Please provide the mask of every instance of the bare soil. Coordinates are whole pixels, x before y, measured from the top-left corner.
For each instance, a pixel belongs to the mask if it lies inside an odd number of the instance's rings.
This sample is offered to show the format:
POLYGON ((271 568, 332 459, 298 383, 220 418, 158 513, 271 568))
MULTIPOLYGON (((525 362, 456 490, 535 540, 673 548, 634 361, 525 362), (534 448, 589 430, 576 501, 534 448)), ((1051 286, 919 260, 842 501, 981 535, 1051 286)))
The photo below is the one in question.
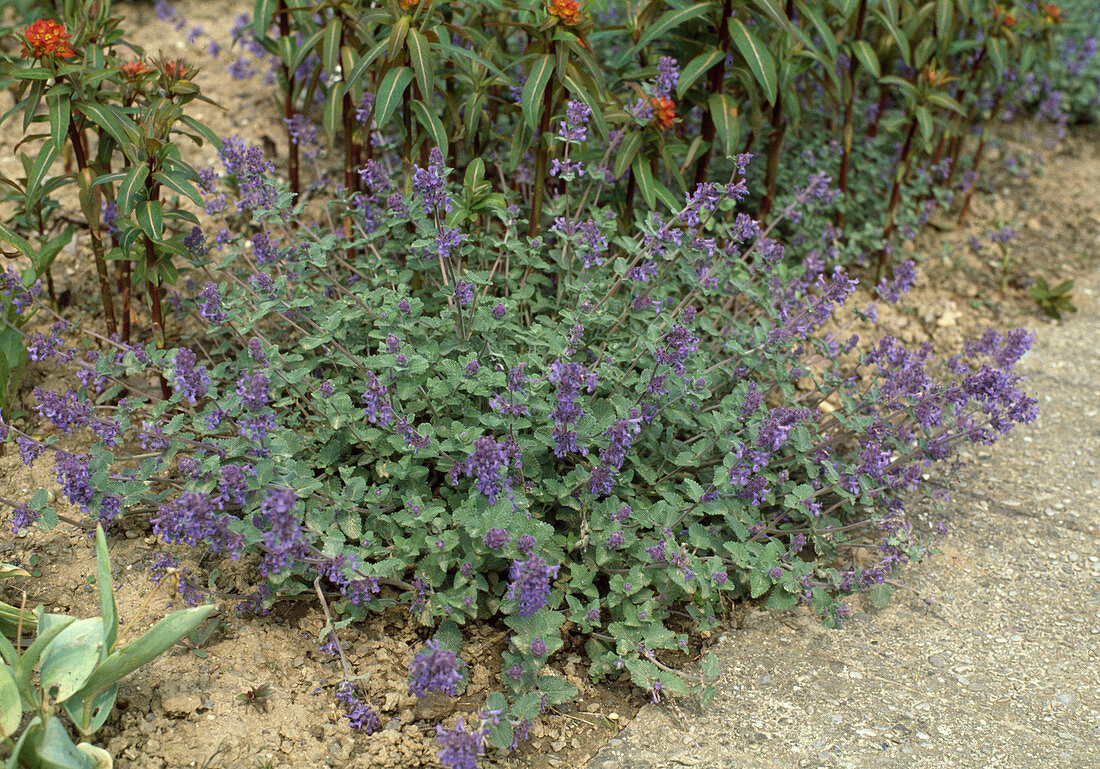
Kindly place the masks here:
MULTIPOLYGON (((222 627, 198 653, 178 646, 121 684, 117 710, 97 737, 122 769, 174 767, 437 767, 433 727, 477 710, 497 678, 506 635, 492 624, 470 628, 462 654, 471 671, 470 685, 461 698, 416 698, 408 694, 407 668, 427 634, 405 611, 392 609, 340 634, 355 674, 365 676, 371 700, 385 727, 369 737, 351 730, 332 694, 343 675, 336 660, 317 649, 325 617, 315 599, 285 601, 265 617, 241 617, 233 610, 237 601, 226 596, 217 617, 222 627), (274 689, 266 708, 249 707, 237 697, 264 683, 274 689)), ((904 249, 920 262, 921 278, 899 308, 882 310, 884 328, 909 344, 933 341, 939 348, 954 349, 989 325, 1010 327, 1039 314, 1025 290, 1040 276, 1053 285, 1100 264, 1100 201, 1072 194, 1100 175, 1095 128, 1076 129, 1060 140, 1051 130, 1020 125, 1004 129, 1000 155, 1041 156, 1041 163, 1023 180, 1002 170, 975 200, 968 227, 930 228, 904 249), (1002 224, 1013 224, 1022 237, 1010 245, 1014 256, 1007 295, 999 296, 1000 256, 985 236, 1002 224), (985 242, 977 252, 967 244, 975 235, 985 242)), ((196 116, 224 136, 240 134, 281 156, 286 147, 277 103, 259 79, 235 81, 224 70, 238 54, 229 52, 229 32, 237 13, 251 10, 251 2, 187 0, 174 6, 189 25, 179 30, 157 19, 149 3, 117 3, 116 11, 149 54, 181 55, 204 66, 197 82, 225 111, 203 105, 196 116), (201 53, 212 38, 225 48, 216 62, 201 53), (194 47, 186 43, 186 32, 197 23, 204 28, 194 47)), ((550 664, 583 692, 576 702, 547 712, 518 751, 483 761, 489 767, 580 767, 631 721, 647 699, 624 682, 592 686, 577 647, 568 645, 550 664)), ((0 532, 0 560, 33 569, 35 577, 6 584, 1 599, 83 616, 95 615, 94 554, 86 533, 63 525, 47 532, 33 530, 17 537, 0 532)), ((133 637, 169 610, 175 597, 153 586, 146 572, 159 546, 140 519, 110 541, 123 634, 133 637)), ((98 302, 90 261, 78 240, 54 268, 57 294, 85 316, 98 302)), ((10 452, 0 459, 0 497, 25 500, 38 488, 56 488, 52 464, 45 456, 31 470, 10 452)), ((56 372, 32 366, 24 386, 67 387, 56 372)), ((0 138, 0 172, 13 176, 19 169, 8 137, 0 138)), ((226 572, 217 583, 227 594, 248 589, 241 574, 226 572)), ((208 147, 190 150, 192 163, 211 166, 216 158, 208 147)), ((185 564, 198 573, 214 565, 188 556, 185 564)), ((717 639, 706 633, 692 644, 697 653, 717 639)), ((80 518, 59 495, 53 504, 63 513, 80 518)), ((88 445, 91 436, 69 436, 72 449, 88 445)))

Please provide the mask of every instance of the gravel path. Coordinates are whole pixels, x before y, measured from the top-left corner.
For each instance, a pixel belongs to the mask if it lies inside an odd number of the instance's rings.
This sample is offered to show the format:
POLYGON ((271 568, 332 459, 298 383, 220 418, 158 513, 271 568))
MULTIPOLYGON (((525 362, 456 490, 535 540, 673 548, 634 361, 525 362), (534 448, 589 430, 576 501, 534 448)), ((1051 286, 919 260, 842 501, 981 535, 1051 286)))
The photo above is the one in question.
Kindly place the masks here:
POLYGON ((1040 420, 1017 430, 999 444, 972 452, 944 515, 951 531, 940 552, 899 575, 907 586, 885 610, 857 615, 844 630, 827 630, 806 613, 756 613, 739 629, 729 631, 716 648, 722 673, 714 702, 704 711, 693 704, 647 706, 618 737, 586 764, 585 769, 644 769, 687 766, 714 769, 787 767, 930 768, 1100 767, 1100 410, 1100 271, 1076 283, 1077 314, 1061 325, 1040 324, 1033 349, 1019 365, 1040 405, 1040 420))

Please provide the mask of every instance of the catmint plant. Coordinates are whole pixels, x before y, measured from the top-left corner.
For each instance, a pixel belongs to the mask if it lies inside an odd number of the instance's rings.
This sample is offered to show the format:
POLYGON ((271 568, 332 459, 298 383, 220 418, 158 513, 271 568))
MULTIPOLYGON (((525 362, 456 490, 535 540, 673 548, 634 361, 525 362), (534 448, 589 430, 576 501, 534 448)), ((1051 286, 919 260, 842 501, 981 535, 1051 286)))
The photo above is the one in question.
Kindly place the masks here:
MULTIPOLYGON (((340 233, 286 225, 288 198, 259 151, 231 138, 221 156, 232 192, 263 226, 261 246, 249 231, 227 237, 217 264, 200 257, 194 269, 208 273, 180 305, 203 335, 163 350, 108 341, 96 356, 83 355, 66 323, 32 343, 36 359, 65 366, 82 384, 68 392, 38 391, 37 430, 5 426, 28 464, 50 454, 63 495, 87 515, 109 524, 138 506, 153 507, 152 531, 169 546, 205 548, 219 557, 253 556, 257 608, 281 594, 323 585, 340 594, 341 612, 351 620, 401 599, 423 625, 440 629, 412 661, 410 692, 457 694, 465 675, 457 654, 463 624, 500 613, 511 631, 498 693, 485 703, 491 716, 439 736, 448 762, 466 766, 487 746, 507 747, 543 707, 574 697, 575 687, 543 670, 562 646, 561 628, 566 619, 586 634, 591 676, 626 675, 654 697, 688 694, 687 679, 659 660, 661 649, 680 650, 687 638, 668 627, 674 611, 688 615, 699 629, 717 626, 731 598, 759 599, 778 609, 804 604, 834 626, 847 620, 846 596, 865 590, 885 600, 891 570, 924 552, 928 541, 905 520, 905 500, 926 487, 926 474, 962 441, 987 443, 1036 413, 1012 369, 1030 341, 1022 332, 988 334, 948 360, 874 333, 874 307, 844 312, 857 280, 811 259, 796 269, 784 262, 786 247, 749 216, 722 217, 744 199, 742 177, 696 189, 676 216, 649 215, 627 236, 615 235, 604 211, 562 207, 563 222, 589 221, 600 240, 601 262, 572 260, 579 242, 559 229, 525 240, 519 216, 492 220, 478 234, 447 223, 454 193, 441 155, 416 170, 402 206, 338 211, 354 225, 340 233), (98 439, 86 455, 63 451, 57 433, 92 426, 98 439), (869 540, 878 546, 879 562, 849 569, 844 555, 869 540), (169 397, 147 387, 150 371, 164 375, 169 397)), ((780 213, 789 223, 828 193, 827 177, 812 182, 780 213)), ((908 262, 876 287, 879 301, 895 302, 914 282, 908 262)), ((57 518, 41 496, 24 506, 47 523, 57 518)), ((370 717, 348 698, 349 719, 368 725, 370 717)), ((586 175, 567 183, 600 184, 586 175)))

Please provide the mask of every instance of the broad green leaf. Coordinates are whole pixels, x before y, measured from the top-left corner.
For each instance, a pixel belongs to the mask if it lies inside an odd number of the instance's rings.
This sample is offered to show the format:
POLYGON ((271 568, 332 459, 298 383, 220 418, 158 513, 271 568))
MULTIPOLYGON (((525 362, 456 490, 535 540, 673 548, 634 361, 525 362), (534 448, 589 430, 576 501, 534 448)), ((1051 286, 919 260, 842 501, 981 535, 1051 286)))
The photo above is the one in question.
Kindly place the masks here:
POLYGON ((736 100, 728 94, 719 93, 710 95, 708 102, 708 108, 715 127, 716 136, 721 143, 722 151, 727 155, 734 154, 740 142, 740 123, 736 100))
POLYGON ((834 0, 838 12, 846 19, 848 19, 856 9, 861 1, 862 0, 834 0))
POLYGON ((895 23, 896 11, 889 14, 880 8, 874 11, 879 20, 893 39, 898 50, 898 54, 907 65, 911 62, 911 53, 909 43, 907 39, 902 33, 895 23))
POLYGON ((641 155, 636 158, 631 167, 638 187, 642 194, 648 209, 652 210, 656 204, 656 190, 649 159, 641 155))
POLYGON ((930 61, 937 47, 937 41, 933 38, 926 38, 919 43, 913 51, 913 57, 912 66, 917 69, 923 69, 926 64, 930 61))
POLYGON ((135 208, 135 214, 138 225, 149 239, 158 243, 163 237, 163 206, 159 200, 150 201, 144 200, 137 204, 135 208))
POLYGON ((186 115, 181 115, 179 120, 189 128, 208 140, 216 148, 221 148, 221 140, 215 132, 209 127, 190 116, 186 115))
POLYGON ((515 81, 494 65, 474 52, 457 46, 453 46, 448 43, 432 42, 430 47, 434 50, 442 54, 444 58, 456 56, 466 59, 472 63, 485 68, 500 78, 501 82, 510 84, 515 81))
POLYGON ((92 698, 86 699, 70 698, 61 704, 63 708, 81 733, 87 736, 99 730, 110 715, 117 699, 118 688, 117 683, 92 698))
POLYGON ((538 678, 538 688, 546 697, 549 704, 558 704, 570 701, 577 695, 578 691, 575 686, 564 679, 553 676, 543 676, 538 678))
POLYGON ((132 120, 117 108, 95 102, 74 101, 71 106, 76 111, 103 128, 113 138, 120 148, 125 148, 127 144, 137 144, 139 140, 139 130, 132 120))
POLYGON ((383 78, 377 90, 374 108, 374 121, 379 128, 383 128, 393 112, 414 77, 413 72, 409 67, 402 66, 390 70, 383 78))
POLYGON ((893 75, 887 75, 878 79, 880 84, 892 85, 898 89, 909 99, 914 99, 917 95, 917 90, 913 85, 904 79, 893 75))
POLYGON ((668 32, 693 19, 707 15, 719 8, 719 4, 712 2, 704 3, 688 3, 684 8, 669 10, 654 24, 646 29, 636 44, 619 56, 616 63, 621 65, 634 58, 637 51, 643 48, 653 40, 665 37, 668 32))
POLYGON ((123 648, 115 651, 94 671, 81 691, 77 692, 76 696, 85 698, 95 696, 158 656, 205 621, 216 607, 211 604, 198 607, 177 611, 160 620, 156 625, 137 640, 123 648))
POLYGON ((508 171, 514 171, 517 167, 530 146, 533 136, 533 130, 524 122, 520 122, 517 126, 510 145, 508 171))
POLYGON ((5 249, 0 249, 0 255, 13 257, 21 254, 33 259, 35 252, 34 247, 25 239, 0 221, 0 242, 1 242, 15 249, 14 253, 5 249))
POLYGON ((253 29, 257 38, 264 38, 268 36, 273 19, 278 0, 255 0, 253 7, 253 29))
POLYGON ((750 594, 750 598, 758 598, 766 593, 771 588, 771 583, 769 579, 758 571, 754 571, 749 574, 750 594))
POLYGON ((631 165, 637 156, 641 146, 642 140, 642 131, 635 130, 627 133, 620 145, 615 162, 614 173, 617 178, 622 176, 631 165))
POLYGON ((0 579, 16 577, 28 577, 32 575, 23 569, 7 563, 0 563, 0 579))
POLYGON ((543 107, 543 93, 554 71, 554 57, 547 54, 538 58, 532 66, 522 92, 521 107, 526 123, 532 130, 536 130, 543 107))
POLYGON ((875 53, 873 48, 866 40, 856 40, 851 43, 851 48, 852 52, 866 71, 873 77, 877 79, 881 76, 881 70, 878 57, 875 53))
POLYGON ((67 730, 58 717, 50 715, 43 729, 37 730, 28 738, 26 746, 22 752, 21 759, 31 766, 43 769, 98 769, 99 764, 93 757, 79 750, 70 738, 67 730))
POLYGON ((64 629, 43 652, 41 658, 40 681, 41 688, 55 701, 62 702, 82 688, 100 661, 100 653, 104 643, 104 627, 101 618, 90 618, 73 622, 64 629))
POLYGON ((350 92, 355 85, 361 80, 369 67, 386 49, 387 44, 387 40, 383 40, 378 43, 365 55, 358 59, 354 67, 350 72, 345 74, 345 91, 350 92))
POLYGON ((927 149, 930 144, 934 131, 934 124, 932 116, 930 112, 927 108, 922 106, 915 110, 915 117, 920 128, 921 141, 927 149))
POLYGON ((109 557, 105 535, 102 525, 98 525, 96 529, 97 578, 97 587, 104 633, 104 646, 100 662, 111 652, 117 639, 118 627, 118 615, 113 586, 109 557))
POLYGON ((953 0, 936 0, 935 13, 936 36, 940 41, 949 42, 952 38, 954 27, 954 21, 955 17, 953 0))
POLYGON ((777 0, 754 0, 754 3, 767 15, 783 30, 790 30, 796 28, 791 23, 785 11, 783 4, 777 0))
MULTIPOLYGON (((25 102, 23 122, 23 132, 26 133, 35 115, 38 111, 45 88, 44 80, 37 80, 32 84, 30 92, 25 102)), ((26 71, 20 73, 21 77, 26 77, 26 71)), ((52 72, 46 77, 53 77, 52 72)))
POLYGON ((429 43, 415 27, 408 30, 406 42, 410 62, 414 70, 421 93, 421 99, 426 105, 431 105, 434 99, 434 62, 429 43))
POLYGON ((892 590, 891 586, 884 584, 876 584, 869 592, 869 597, 874 608, 882 608, 889 604, 892 596, 892 590))
POLYGON ((14 734, 21 721, 22 711, 22 701, 17 685, 9 667, 5 665, 0 665, 0 738, 7 738, 14 734))
POLYGON ((343 29, 342 19, 338 17, 326 21, 324 37, 322 43, 322 60, 325 70, 326 77, 330 79, 338 75, 340 41, 343 29))
POLYGON ((927 100, 931 103, 942 108, 952 111, 960 115, 965 116, 965 112, 959 103, 947 94, 940 92, 934 92, 927 95, 927 100))
POLYGON ((322 115, 322 123, 328 145, 331 148, 335 146, 335 135, 337 127, 341 124, 343 117, 343 96, 342 89, 336 88, 330 88, 326 95, 322 115))
POLYGON ((411 16, 404 13, 393 26, 388 38, 387 55, 387 60, 396 60, 398 52, 404 47, 405 40, 410 28, 411 16))
POLYGON ((68 94, 51 94, 46 97, 49 108, 49 119, 51 131, 51 140, 55 147, 55 152, 60 152, 65 143, 70 121, 70 98, 68 94))
POLYGON ((156 171, 153 175, 154 180, 164 187, 173 191, 180 195, 188 198, 200 206, 203 205, 203 199, 195 185, 188 180, 162 171, 156 171))
POLYGON ((413 100, 410 105, 416 119, 428 132, 434 144, 447 156, 449 144, 447 134, 444 125, 434 113, 419 100, 413 100))
POLYGON ((836 62, 838 50, 834 33, 823 16, 817 2, 806 3, 801 0, 796 0, 796 6, 800 15, 809 19, 818 34, 831 62, 836 62))
MULTIPOLYGON (((294 58, 289 62, 289 68, 291 72, 296 72, 309 55, 314 52, 317 44, 325 34, 325 28, 322 27, 315 30, 302 41, 300 45, 296 45, 294 58)), ((381 50, 385 50, 385 40, 379 43, 381 50)))
POLYGON ((133 209, 135 203, 144 192, 144 185, 149 173, 149 167, 144 163, 138 163, 130 168, 126 175, 120 183, 117 191, 115 200, 120 216, 128 217, 133 209))
POLYGON ((49 269, 57 255, 72 239, 76 229, 70 226, 40 246, 37 252, 32 259, 36 273, 42 275, 49 269))
POLYGON ((728 23, 731 38, 752 73, 754 78, 761 87, 767 102, 772 105, 776 101, 778 83, 774 59, 767 49, 748 29, 739 19, 731 18, 728 23))
POLYGON ((701 77, 707 73, 717 63, 724 59, 725 55, 722 51, 713 48, 709 49, 694 57, 682 71, 677 84, 677 98, 682 99, 687 90, 701 77))
POLYGON ((40 148, 30 172, 27 182, 27 193, 29 197, 36 197, 58 154, 58 150, 52 142, 45 142, 40 148))

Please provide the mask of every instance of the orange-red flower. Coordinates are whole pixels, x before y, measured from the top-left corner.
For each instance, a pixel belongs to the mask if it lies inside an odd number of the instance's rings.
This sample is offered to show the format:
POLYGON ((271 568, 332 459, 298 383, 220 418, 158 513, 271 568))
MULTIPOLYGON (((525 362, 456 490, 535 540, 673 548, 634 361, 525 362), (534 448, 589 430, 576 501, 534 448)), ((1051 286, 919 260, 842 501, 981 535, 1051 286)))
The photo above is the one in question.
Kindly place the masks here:
POLYGON ((548 11, 551 15, 559 17, 564 25, 571 26, 577 24, 579 20, 580 12, 579 4, 578 0, 550 0, 548 11))
POLYGON ((654 112, 654 119, 658 128, 664 130, 672 126, 676 118, 675 103, 670 98, 664 97, 651 97, 650 104, 654 112))
POLYGON ((70 33, 60 24, 51 20, 41 19, 28 26, 24 33, 25 38, 22 48, 22 56, 29 57, 56 56, 62 58, 71 58, 76 54, 69 44, 70 33))
POLYGON ((1001 24, 1006 28, 1012 28, 1016 23, 1016 18, 1014 15, 1006 13, 1005 9, 1000 4, 995 4, 992 9, 993 17, 995 22, 999 19, 1001 19, 1001 24))
POLYGON ((407 11, 419 4, 419 0, 399 0, 400 5, 403 11, 407 11))
POLYGON ((196 69, 190 65, 184 63, 182 59, 178 59, 172 60, 165 60, 162 65, 162 68, 165 76, 171 79, 176 78, 183 80, 189 80, 197 73, 196 69))
POLYGON ((1044 13, 1048 23, 1060 23, 1063 21, 1062 16, 1062 10, 1054 3, 1047 3, 1044 7, 1044 13))
POLYGON ((124 62, 119 69, 126 78, 135 79, 150 71, 150 68, 146 65, 144 61, 138 60, 124 62))

